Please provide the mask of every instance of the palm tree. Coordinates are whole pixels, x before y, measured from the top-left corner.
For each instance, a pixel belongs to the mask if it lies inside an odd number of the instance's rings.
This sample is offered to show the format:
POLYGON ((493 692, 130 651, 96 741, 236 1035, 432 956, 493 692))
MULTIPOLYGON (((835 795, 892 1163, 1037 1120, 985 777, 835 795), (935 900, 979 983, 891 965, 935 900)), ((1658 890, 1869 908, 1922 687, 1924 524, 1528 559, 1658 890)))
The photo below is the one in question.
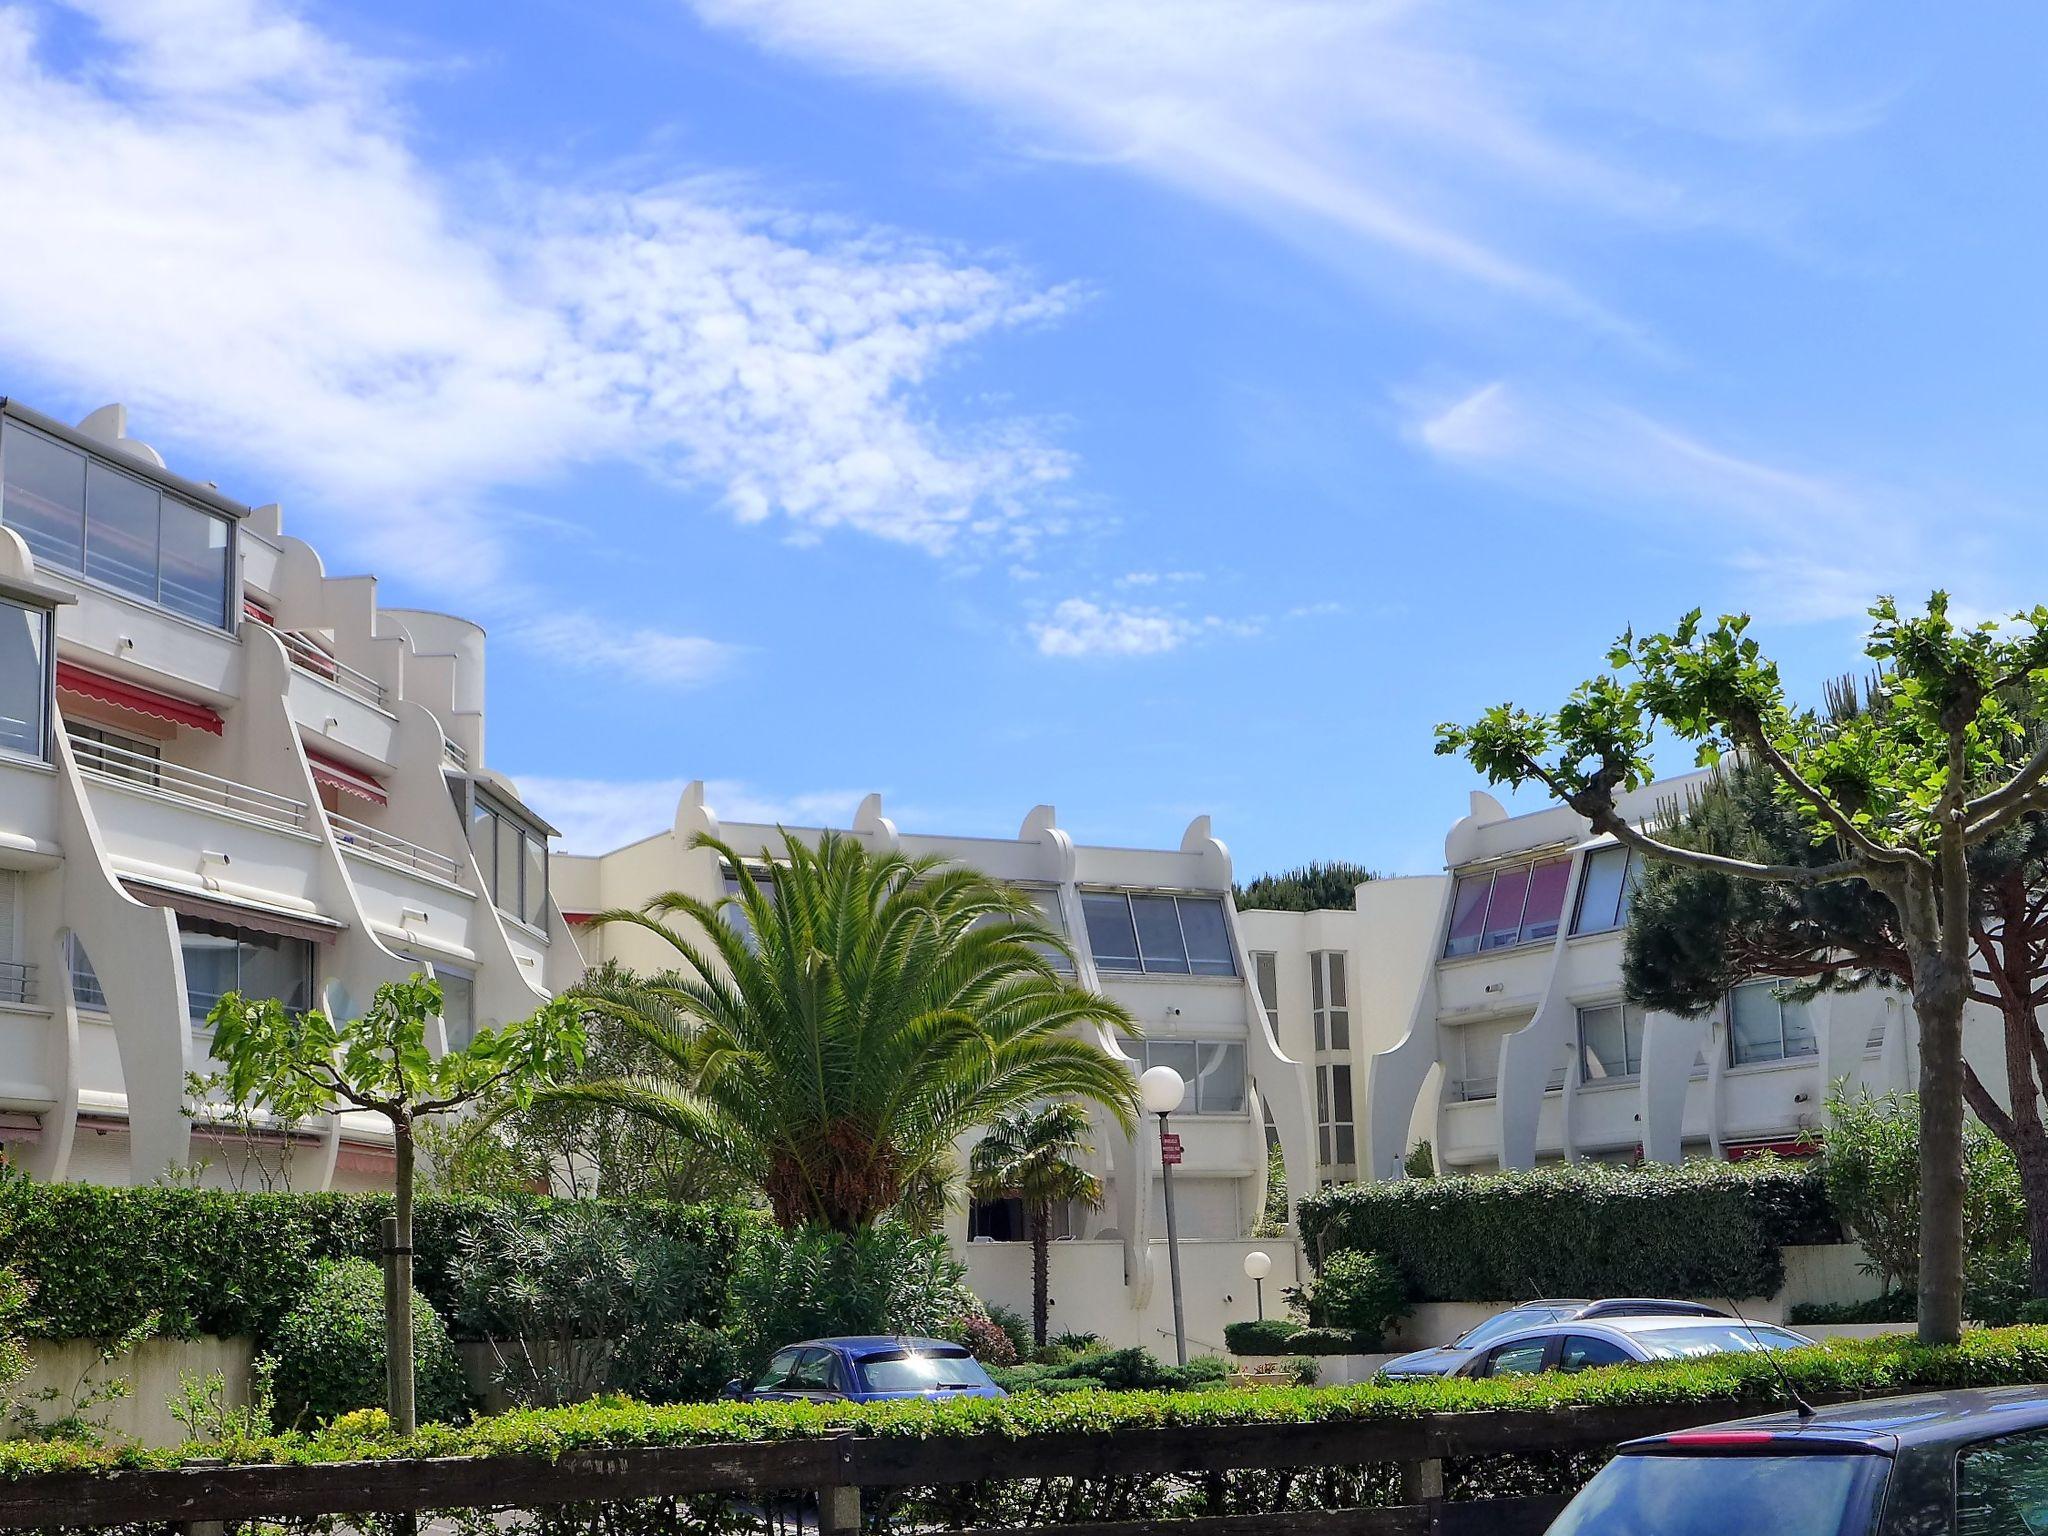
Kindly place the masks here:
POLYGON ((714 903, 677 891, 655 897, 641 909, 604 911, 593 922, 637 924, 673 947, 680 961, 673 974, 647 981, 598 981, 584 989, 585 1006, 616 1018, 655 1048, 657 1070, 552 1089, 541 1102, 598 1102, 644 1117, 697 1145, 764 1193, 778 1226, 858 1231, 931 1185, 962 1135, 1014 1109, 1048 1098, 1072 1098, 1106 1106, 1127 1129, 1136 1123, 1135 1083, 1126 1068, 1088 1037, 1090 1029, 1132 1030, 1123 1008, 1062 978, 1054 962, 1068 947, 1023 894, 979 872, 939 860, 872 852, 856 839, 827 832, 814 847, 784 831, 782 851, 759 874, 735 849, 701 836, 734 875, 738 892, 714 903))
POLYGON ((1036 1345, 1047 1344, 1050 1219, 1055 1204, 1077 1201, 1091 1208, 1101 1205, 1103 1191, 1100 1180, 1073 1161, 1091 1150, 1085 1138, 1090 1125, 1086 1113, 1072 1102, 1058 1102, 997 1118, 970 1155, 969 1189, 977 1199, 988 1201, 1017 1197, 1025 1209, 1033 1251, 1033 1329, 1036 1345))

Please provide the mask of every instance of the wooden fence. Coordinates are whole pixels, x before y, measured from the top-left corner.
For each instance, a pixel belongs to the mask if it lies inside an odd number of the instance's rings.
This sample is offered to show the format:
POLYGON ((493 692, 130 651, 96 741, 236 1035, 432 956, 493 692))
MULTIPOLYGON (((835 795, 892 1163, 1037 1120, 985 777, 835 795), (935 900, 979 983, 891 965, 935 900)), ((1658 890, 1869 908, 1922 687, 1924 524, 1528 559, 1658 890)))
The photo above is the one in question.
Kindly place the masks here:
POLYGON ((1080 1433, 902 1438, 847 1434, 825 1438, 577 1453, 557 1460, 513 1456, 296 1465, 190 1465, 168 1470, 48 1474, 0 1482, 0 1528, 87 1527, 150 1523, 201 1526, 259 1518, 418 1512, 479 1507, 529 1509, 563 1504, 693 1495, 816 1492, 821 1536, 857 1528, 861 1490, 951 1485, 1007 1480, 1198 1476, 1234 1470, 1398 1465, 1404 1503, 1394 1506, 1138 1520, 1053 1528, 1102 1536, 1276 1536, 1282 1532, 1385 1536, 1540 1533, 1566 1500, 1559 1496, 1452 1501, 1444 1498, 1446 1459, 1589 1450, 1726 1416, 1726 1407, 1633 1406, 1447 1414, 1369 1421, 1227 1425, 1080 1433))

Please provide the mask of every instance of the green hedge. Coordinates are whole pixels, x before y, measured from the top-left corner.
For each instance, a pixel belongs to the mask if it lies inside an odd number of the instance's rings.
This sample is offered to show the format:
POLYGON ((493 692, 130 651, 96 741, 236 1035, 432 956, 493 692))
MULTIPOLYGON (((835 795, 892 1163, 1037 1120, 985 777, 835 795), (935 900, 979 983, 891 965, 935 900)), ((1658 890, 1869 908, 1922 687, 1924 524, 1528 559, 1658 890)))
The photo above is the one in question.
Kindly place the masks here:
MULTIPOLYGON (((277 1324, 267 1359, 272 1370, 278 1422, 291 1426, 325 1424, 345 1413, 383 1407, 387 1394, 385 1355, 385 1278, 381 1268, 365 1259, 320 1264, 308 1290, 277 1324)), ((468 1395, 461 1364, 444 1322, 429 1302, 416 1290, 411 1293, 416 1405, 419 1420, 450 1420, 468 1414, 468 1395)))
POLYGON ((1301 1201, 1301 1228, 1310 1253, 1324 1256, 1345 1251, 1385 1254, 1397 1264, 1411 1296, 1418 1301, 1517 1301, 1539 1296, 1757 1297, 1774 1295, 1784 1283, 1783 1246, 1840 1239, 1817 1168, 1768 1159, 1740 1164, 1701 1162, 1628 1168, 1587 1162, 1522 1172, 1330 1186, 1301 1201))
MULTIPOLYGON (((613 1397, 566 1408, 508 1413, 462 1425, 428 1425, 404 1441, 347 1420, 315 1435, 289 1434, 157 1450, 129 1444, 0 1442, 0 1477, 70 1469, 168 1466, 204 1458, 239 1463, 308 1463, 432 1456, 559 1455, 603 1448, 796 1439, 838 1434, 912 1438, 987 1432, 1011 1437, 1183 1426, 1404 1419, 1428 1413, 1632 1404, 1696 1404, 1704 1420, 1769 1409, 1785 1400, 1770 1361, 1748 1352, 1688 1361, 1499 1380, 1448 1379, 1329 1389, 1274 1387, 1225 1392, 1099 1392, 1018 1396, 1005 1400, 901 1401, 866 1405, 698 1404, 652 1408, 613 1397)), ((2048 1327, 1970 1331, 1959 1346, 1932 1348, 1902 1336, 1831 1344, 1774 1355, 1777 1365, 1809 1397, 1834 1399, 1946 1388, 2048 1383, 2048 1327)))
POLYGON ((1287 1353, 1289 1341, 1304 1330, 1302 1324, 1285 1319, 1262 1319, 1228 1323, 1224 1330, 1226 1346, 1234 1356, 1278 1356, 1287 1353))
MULTIPOLYGON (((29 1334, 49 1338, 120 1337, 155 1313, 164 1336, 265 1335, 306 1289, 320 1260, 377 1257, 382 1220, 392 1211, 388 1195, 250 1193, 158 1187, 116 1188, 78 1184, 49 1185, 18 1179, 0 1183, 0 1264, 14 1267, 34 1289, 29 1334)), ((415 1220, 415 1285, 447 1317, 462 1312, 451 1274, 457 1253, 496 1210, 538 1213, 550 1204, 544 1199, 427 1198, 418 1203, 415 1220)), ((723 1308, 723 1278, 748 1217, 745 1213, 649 1201, 610 1206, 621 1223, 701 1246, 708 1252, 692 1303, 697 1314, 714 1321, 723 1308)))

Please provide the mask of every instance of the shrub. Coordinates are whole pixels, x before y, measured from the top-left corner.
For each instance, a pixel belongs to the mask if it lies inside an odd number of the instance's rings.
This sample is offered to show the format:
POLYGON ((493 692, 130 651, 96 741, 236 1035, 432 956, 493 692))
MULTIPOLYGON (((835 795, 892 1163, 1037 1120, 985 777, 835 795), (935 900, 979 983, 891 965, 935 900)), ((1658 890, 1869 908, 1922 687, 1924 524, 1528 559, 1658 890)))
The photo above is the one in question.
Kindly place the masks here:
POLYGON ((997 1303, 985 1303, 986 1316, 1009 1338, 1014 1359, 1026 1358, 1035 1348, 1032 1322, 1020 1312, 997 1303))
POLYGON ((1362 1332, 1341 1327, 1314 1326, 1300 1329, 1288 1342, 1288 1348, 1294 1353, 1305 1356, 1321 1356, 1377 1353, 1380 1349, 1383 1337, 1377 1332, 1362 1332))
POLYGON ((1383 1254, 1398 1267, 1408 1295, 1417 1300, 1515 1301, 1535 1295, 1769 1296, 1784 1284, 1782 1244, 1828 1241, 1838 1234, 1817 1169, 1772 1159, 1733 1165, 1701 1162, 1628 1168, 1586 1162, 1508 1173, 1326 1187, 1301 1202, 1301 1226, 1311 1251, 1331 1256, 1344 1251, 1383 1254))
MULTIPOLYGON (((320 1265, 305 1295, 279 1321, 268 1358, 280 1419, 288 1426, 304 1423, 319 1425, 356 1410, 382 1406, 387 1393, 384 1363, 384 1276, 375 1263, 353 1259, 320 1265)), ((419 1420, 452 1420, 464 1411, 466 1393, 459 1361, 443 1321, 430 1303, 416 1291, 412 1294, 416 1405, 419 1420)))
POLYGON ((1018 1363, 1020 1357, 1012 1336, 986 1314, 969 1312, 946 1335, 966 1347, 976 1359, 989 1366, 1011 1366, 1018 1363))
POLYGON ((1399 1270, 1381 1254, 1344 1250, 1330 1255, 1308 1291, 1306 1311, 1312 1326, 1343 1330, 1372 1339, 1375 1350, 1387 1327, 1410 1310, 1399 1270))
POLYGON ((1263 1319, 1254 1321, 1243 1321, 1227 1324, 1224 1330, 1226 1346, 1234 1356, 1276 1356, 1284 1353, 1290 1340, 1302 1331, 1302 1325, 1285 1319, 1263 1319))
POLYGON ((1196 1357, 1186 1366, 1168 1366, 1145 1349, 1135 1348, 1096 1352, 1062 1365, 1028 1365, 991 1370, 991 1376, 1006 1390, 1016 1392, 1061 1392, 1079 1390, 1207 1390, 1224 1385, 1230 1372, 1226 1363, 1218 1357, 1196 1357))
POLYGON ((1892 1291, 1875 1298, 1845 1303, 1798 1303, 1789 1309, 1787 1320, 1789 1326, 1910 1322, 1917 1318, 1917 1298, 1909 1292, 1892 1291))

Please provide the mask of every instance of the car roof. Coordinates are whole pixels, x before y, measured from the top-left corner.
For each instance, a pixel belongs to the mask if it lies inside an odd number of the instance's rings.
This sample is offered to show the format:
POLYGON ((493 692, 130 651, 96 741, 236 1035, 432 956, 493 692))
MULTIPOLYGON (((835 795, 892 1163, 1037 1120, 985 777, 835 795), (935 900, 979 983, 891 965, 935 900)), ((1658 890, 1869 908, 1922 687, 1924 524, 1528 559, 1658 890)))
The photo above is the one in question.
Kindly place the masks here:
POLYGON ((1490 1350, 1532 1340, 1567 1335, 1606 1335, 1630 1338, 1705 1327, 1755 1328, 1760 1332, 1768 1330, 1806 1338, 1796 1331, 1774 1323, 1747 1324, 1732 1318, 1694 1315, 1659 1315, 1637 1316, 1623 1315, 1591 1318, 1564 1318, 1521 1329, 1481 1347, 1490 1350))
POLYGON ((920 1353, 966 1353, 963 1346, 947 1341, 926 1337, 902 1335, 829 1336, 801 1341, 784 1348, 829 1348, 856 1358, 863 1358, 877 1354, 920 1353))
POLYGON ((1762 1431, 1789 1444, 1805 1439, 1822 1444, 1852 1441, 1883 1449, 1970 1440, 2048 1426, 2048 1390, 2038 1386, 1957 1389, 1861 1401, 1819 1408, 1807 1419, 1791 1409, 1630 1442, 1623 1450, 1657 1449, 1684 1442, 1684 1437, 1727 1431, 1762 1431))
POLYGON ((1695 1301, 1644 1297, 1616 1297, 1597 1300, 1586 1304, 1586 1311, 1595 1316, 1605 1315, 1598 1309, 1612 1308, 1653 1309, 1665 1309, 1673 1316, 1691 1316, 1724 1317, 1729 1315, 1707 1304, 1695 1301))

